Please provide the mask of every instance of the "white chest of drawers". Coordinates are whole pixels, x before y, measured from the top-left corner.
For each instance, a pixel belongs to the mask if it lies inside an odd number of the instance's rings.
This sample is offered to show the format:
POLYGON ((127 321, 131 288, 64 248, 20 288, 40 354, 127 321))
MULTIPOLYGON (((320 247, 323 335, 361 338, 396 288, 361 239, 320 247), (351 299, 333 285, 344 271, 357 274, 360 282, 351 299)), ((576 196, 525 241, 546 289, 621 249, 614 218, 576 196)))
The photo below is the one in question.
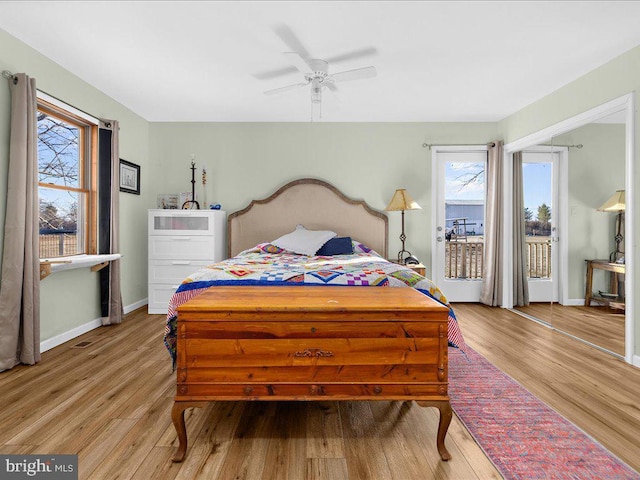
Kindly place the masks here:
POLYGON ((226 231, 226 212, 218 210, 168 210, 155 209, 149 210, 148 221, 148 314, 166 314, 169 300, 180 284, 187 276, 206 265, 220 261, 224 258, 226 231))

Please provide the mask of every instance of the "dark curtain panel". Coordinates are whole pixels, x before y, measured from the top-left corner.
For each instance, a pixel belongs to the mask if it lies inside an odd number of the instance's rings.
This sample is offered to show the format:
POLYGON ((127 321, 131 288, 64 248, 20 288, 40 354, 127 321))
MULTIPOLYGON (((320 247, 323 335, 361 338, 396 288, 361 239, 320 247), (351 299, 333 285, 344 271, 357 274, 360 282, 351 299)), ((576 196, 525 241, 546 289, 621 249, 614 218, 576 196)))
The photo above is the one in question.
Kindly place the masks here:
MULTIPOLYGON (((101 120, 99 132, 98 161, 98 253, 102 254, 119 253, 119 169, 118 122, 110 120, 101 120)), ((121 296, 120 277, 120 260, 110 261, 108 266, 100 270, 101 317, 103 325, 107 325, 121 323, 124 315, 121 296)))

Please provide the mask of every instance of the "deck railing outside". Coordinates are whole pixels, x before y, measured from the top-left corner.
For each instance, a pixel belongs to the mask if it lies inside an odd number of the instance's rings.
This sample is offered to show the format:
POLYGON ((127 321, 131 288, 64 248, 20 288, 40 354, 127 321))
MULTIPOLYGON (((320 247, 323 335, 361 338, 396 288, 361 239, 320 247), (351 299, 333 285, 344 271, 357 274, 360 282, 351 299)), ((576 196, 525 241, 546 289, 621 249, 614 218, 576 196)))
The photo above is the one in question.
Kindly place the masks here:
POLYGON ((483 237, 469 237, 467 241, 456 241, 458 240, 447 241, 445 245, 445 278, 450 279, 481 279, 483 271, 484 247, 483 237))
MULTIPOLYGON (((470 236, 465 240, 455 240, 447 241, 445 245, 445 279, 482 279, 483 272, 484 246, 484 238, 480 236, 475 237, 470 236)), ((526 251, 528 278, 551 278, 551 242, 549 237, 528 237, 526 239, 526 251)))
POLYGON ((526 249, 528 273, 528 278, 545 279, 551 278, 551 257, 552 247, 550 238, 545 236, 538 237, 526 237, 526 249))

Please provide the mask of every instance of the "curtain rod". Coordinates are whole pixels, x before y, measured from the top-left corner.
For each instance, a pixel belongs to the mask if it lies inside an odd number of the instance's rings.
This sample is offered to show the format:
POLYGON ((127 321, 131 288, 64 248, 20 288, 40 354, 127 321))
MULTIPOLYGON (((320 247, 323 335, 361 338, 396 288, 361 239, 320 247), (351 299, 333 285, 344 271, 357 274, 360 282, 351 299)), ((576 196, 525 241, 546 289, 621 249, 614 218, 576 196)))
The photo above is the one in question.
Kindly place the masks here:
MULTIPOLYGON (((469 144, 440 144, 442 143, 435 144, 423 143, 422 146, 423 148, 427 148, 431 149, 432 146, 477 146, 482 145, 484 144, 479 143, 469 144)), ((486 145, 490 147, 495 147, 495 142, 489 142, 485 144, 486 145)))
POLYGON ((17 84, 17 79, 13 73, 7 70, 3 70, 1 74, 2 76, 3 77, 14 82, 14 85, 17 84))
MULTIPOLYGON (((430 149, 434 146, 478 146, 483 144, 433 144, 423 143, 421 147, 430 149)), ((582 149, 584 144, 573 144, 569 145, 563 144, 556 144, 552 145, 546 144, 541 144, 537 146, 556 147, 562 147, 582 149)), ((491 147, 495 147, 495 142, 490 142, 485 145, 491 147)))
MULTIPOLYGON (((100 119, 89 113, 73 105, 68 102, 61 99, 39 88, 36 88, 37 91, 42 93, 80 112, 92 118, 91 122, 92 121, 100 121, 100 119)), ((2 77, 9 79, 13 79, 14 83, 17 83, 17 79, 15 75, 11 71, 7 70, 3 70, 1 73, 2 77)))
POLYGON ((570 144, 572 145, 564 144, 541 144, 537 146, 552 147, 561 147, 574 148, 581 149, 583 148, 583 144, 570 144))

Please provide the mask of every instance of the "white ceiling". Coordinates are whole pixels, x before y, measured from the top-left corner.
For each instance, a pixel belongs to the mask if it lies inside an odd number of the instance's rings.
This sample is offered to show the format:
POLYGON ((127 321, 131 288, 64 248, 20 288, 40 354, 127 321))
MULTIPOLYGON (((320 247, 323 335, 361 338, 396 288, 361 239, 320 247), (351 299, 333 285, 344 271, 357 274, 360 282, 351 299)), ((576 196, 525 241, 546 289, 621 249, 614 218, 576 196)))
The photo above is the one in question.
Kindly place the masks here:
POLYGON ((302 73, 294 72, 276 78, 260 79, 266 73, 290 66, 281 53, 292 49, 291 38, 295 36, 313 58, 330 58, 365 48, 378 53, 329 65, 332 72, 375 65, 378 77, 338 84, 340 104, 325 94, 323 98, 323 121, 421 121, 498 121, 639 44, 640 40, 640 2, 634 1, 392 2, 375 1, 189 2, 168 1, 114 2, 89 1, 47 2, 1 1, 0 6, 0 27, 149 121, 278 121, 305 122, 310 120, 311 106, 308 88, 276 96, 265 96, 263 91, 303 81, 302 73), (289 32, 289 46, 283 40, 283 32, 289 32))

